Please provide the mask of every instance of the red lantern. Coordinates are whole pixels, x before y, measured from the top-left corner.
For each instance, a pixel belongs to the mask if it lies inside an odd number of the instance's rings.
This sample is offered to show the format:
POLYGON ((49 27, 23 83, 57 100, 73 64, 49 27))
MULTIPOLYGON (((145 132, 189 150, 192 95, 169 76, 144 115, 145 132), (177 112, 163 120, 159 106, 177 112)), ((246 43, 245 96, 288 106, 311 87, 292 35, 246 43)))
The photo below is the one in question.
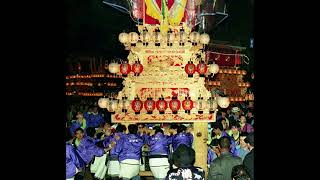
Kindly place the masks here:
POLYGON ((172 97, 172 99, 169 103, 169 106, 172 111, 173 114, 177 114, 178 110, 180 109, 181 103, 177 98, 178 97, 172 97))
POLYGON ((205 75, 207 71, 208 67, 207 69, 207 63, 206 65, 204 61, 200 61, 198 65, 197 66, 197 72, 199 73, 200 77, 205 77, 205 75))
POLYGON ((131 65, 126 62, 124 64, 123 62, 120 66, 120 73, 121 73, 123 77, 128 77, 126 76, 130 73, 131 69, 131 65))
POLYGON ((141 111, 143 107, 143 103, 139 98, 138 96, 133 100, 131 106, 132 104, 132 108, 135 112, 135 114, 140 114, 140 110, 141 111))
POLYGON ((135 62, 132 66, 132 71, 133 71, 135 76, 139 76, 140 72, 141 74, 143 70, 143 65, 139 62, 141 61, 135 61, 135 62))
POLYGON ((147 99, 144 103, 144 107, 147 111, 147 114, 152 114, 154 109, 155 109, 155 101, 150 97, 148 98, 147 99))
POLYGON ((193 77, 193 73, 194 74, 196 70, 196 66, 194 65, 192 61, 189 61, 187 65, 186 63, 185 70, 185 71, 188 75, 188 77, 193 77))
POLYGON ((190 97, 185 97, 185 100, 182 101, 182 106, 185 111, 185 113, 191 114, 190 113, 190 112, 193 107, 193 102, 190 97))
POLYGON ((156 103, 156 107, 158 110, 160 114, 164 114, 164 113, 167 108, 167 103, 162 96, 160 99, 159 97, 159 99, 156 103))

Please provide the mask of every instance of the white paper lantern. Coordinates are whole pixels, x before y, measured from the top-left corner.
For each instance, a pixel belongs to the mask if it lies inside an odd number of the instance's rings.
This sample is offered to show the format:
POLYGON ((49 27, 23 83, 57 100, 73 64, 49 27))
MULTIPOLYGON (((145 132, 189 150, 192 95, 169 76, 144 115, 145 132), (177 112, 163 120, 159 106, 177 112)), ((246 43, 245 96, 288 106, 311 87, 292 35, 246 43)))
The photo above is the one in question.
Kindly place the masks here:
POLYGON ((173 43, 174 39, 174 34, 172 32, 168 32, 166 40, 167 40, 167 43, 173 43))
POLYGON ((110 63, 108 67, 110 73, 118 73, 120 70, 120 65, 117 63, 110 63))
POLYGON ((214 64, 210 64, 208 70, 210 73, 215 74, 219 72, 219 66, 217 64, 213 63, 214 64))
POLYGON ((199 97, 197 101, 196 102, 196 108, 198 111, 198 113, 203 113, 203 112, 207 107, 207 102, 202 98, 204 97, 199 97))
POLYGON ((228 97, 217 97, 217 101, 218 105, 222 108, 227 108, 229 106, 230 102, 228 97))
POLYGON ((98 100, 98 104, 100 108, 107 108, 108 104, 108 98, 101 98, 98 100))
POLYGON ((180 37, 178 37, 179 43, 185 43, 187 40, 187 35, 184 31, 180 31, 178 36, 180 37))
POLYGON ((143 32, 142 33, 140 36, 141 41, 145 43, 150 41, 151 39, 151 34, 149 32, 145 31, 143 32))
POLYGON ((110 99, 108 104, 107 109, 109 112, 114 112, 118 107, 118 100, 114 98, 113 98, 111 99, 110 99))
POLYGON ((213 113, 218 107, 217 101, 211 97, 210 97, 207 102, 208 104, 208 108, 210 113, 213 113))
POLYGON ((209 44, 210 40, 210 36, 208 34, 204 33, 205 34, 201 34, 200 37, 200 43, 205 44, 205 45, 209 44))
POLYGON ((139 38, 139 35, 135 32, 130 32, 129 35, 129 39, 130 43, 134 44, 138 42, 139 38))
POLYGON ((195 32, 191 32, 189 36, 191 42, 194 43, 198 43, 200 40, 200 34, 199 33, 194 31, 195 32))
POLYGON ((123 43, 123 44, 128 42, 129 40, 129 35, 126 33, 120 33, 118 38, 121 43, 123 43))

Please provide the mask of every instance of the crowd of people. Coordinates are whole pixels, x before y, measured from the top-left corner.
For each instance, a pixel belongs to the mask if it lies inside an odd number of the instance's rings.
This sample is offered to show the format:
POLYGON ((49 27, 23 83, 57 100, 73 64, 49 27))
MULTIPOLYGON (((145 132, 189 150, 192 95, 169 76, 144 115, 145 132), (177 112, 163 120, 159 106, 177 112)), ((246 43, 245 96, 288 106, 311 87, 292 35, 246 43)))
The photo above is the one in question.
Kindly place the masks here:
POLYGON ((146 159, 155 180, 168 179, 204 179, 206 175, 209 180, 254 180, 253 168, 254 150, 254 116, 251 110, 234 107, 224 111, 219 111, 216 118, 216 122, 208 123, 208 159, 207 164, 209 169, 207 175, 202 168, 194 166, 195 158, 195 153, 193 143, 193 128, 192 124, 131 124, 127 127, 121 124, 112 124, 105 116, 98 112, 98 107, 90 107, 85 113, 81 112, 76 112, 67 124, 66 163, 66 179, 84 180, 88 177, 95 179, 122 179, 124 180, 131 179, 135 180, 140 179, 139 172, 146 166, 146 159), (148 152, 148 158, 143 157, 144 150, 148 152))

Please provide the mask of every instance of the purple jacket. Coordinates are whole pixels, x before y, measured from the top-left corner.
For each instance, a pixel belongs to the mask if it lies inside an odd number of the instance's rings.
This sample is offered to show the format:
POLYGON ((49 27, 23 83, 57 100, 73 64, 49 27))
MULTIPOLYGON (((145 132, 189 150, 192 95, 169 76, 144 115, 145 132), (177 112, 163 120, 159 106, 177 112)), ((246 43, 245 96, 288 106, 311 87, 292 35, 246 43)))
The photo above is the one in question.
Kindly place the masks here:
POLYGON ((139 136, 135 134, 127 134, 120 138, 119 143, 120 148, 119 159, 120 162, 126 159, 131 159, 140 160, 141 155, 141 151, 142 147, 144 144, 143 139, 139 136))
POLYGON ((89 113, 91 114, 87 114, 84 116, 87 121, 87 127, 92 127, 96 128, 100 126, 104 121, 104 119, 102 115, 98 113, 99 114, 95 114, 89 113))
POLYGON ((217 155, 215 153, 212 149, 208 147, 208 151, 207 164, 209 164, 210 165, 213 161, 216 157, 217 159, 217 155))
POLYGON ((163 133, 158 132, 158 133, 152 136, 148 136, 146 140, 146 143, 149 145, 150 149, 150 155, 168 155, 169 151, 169 143, 170 145, 172 141, 172 137, 161 134, 163 133))
MULTIPOLYGON (((114 136, 115 135, 112 135, 108 137, 107 136, 103 143, 104 147, 108 147, 109 145, 112 141, 116 142, 116 144, 110 151, 109 155, 112 159, 114 158, 118 158, 119 154, 121 150, 121 144, 120 140, 116 140, 114 136)), ((124 138, 125 136, 126 135, 120 132, 116 132, 115 134, 117 134, 121 137, 119 138, 124 138)))
POLYGON ((89 164, 90 162, 94 157, 95 156, 99 157, 103 156, 104 152, 104 149, 100 148, 99 147, 95 145, 95 143, 93 139, 89 137, 84 137, 80 142, 79 146, 78 146, 76 151, 78 152, 79 156, 83 159, 86 164, 89 164))
POLYGON ((251 126, 253 125, 251 125, 247 123, 246 123, 243 128, 240 129, 241 132, 245 132, 250 133, 254 131, 253 127, 251 126))
POLYGON ((77 121, 73 121, 70 127, 70 132, 72 137, 73 137, 75 133, 74 132, 77 128, 81 128, 81 124, 76 120, 77 121))
POLYGON ((66 144, 66 179, 74 177, 76 173, 76 168, 80 169, 80 164, 79 160, 76 155, 75 152, 75 150, 73 146, 69 144, 66 144))
POLYGON ((172 138, 172 143, 173 151, 175 151, 178 147, 180 144, 184 144, 190 147, 192 147, 193 139, 193 135, 189 133, 182 132, 178 134, 175 134, 172 138))

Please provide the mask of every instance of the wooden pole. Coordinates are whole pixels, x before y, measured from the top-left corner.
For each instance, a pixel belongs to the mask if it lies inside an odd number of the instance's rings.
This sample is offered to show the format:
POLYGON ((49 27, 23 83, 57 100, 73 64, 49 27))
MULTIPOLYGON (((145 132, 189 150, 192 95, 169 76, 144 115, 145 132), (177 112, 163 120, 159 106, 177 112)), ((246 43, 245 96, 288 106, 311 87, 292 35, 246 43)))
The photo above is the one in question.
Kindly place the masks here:
POLYGON ((206 178, 208 174, 207 159, 207 153, 208 149, 207 145, 208 135, 208 123, 206 122, 195 122, 194 125, 194 149, 196 153, 195 156, 195 166, 196 166, 200 167, 205 170, 206 178))

